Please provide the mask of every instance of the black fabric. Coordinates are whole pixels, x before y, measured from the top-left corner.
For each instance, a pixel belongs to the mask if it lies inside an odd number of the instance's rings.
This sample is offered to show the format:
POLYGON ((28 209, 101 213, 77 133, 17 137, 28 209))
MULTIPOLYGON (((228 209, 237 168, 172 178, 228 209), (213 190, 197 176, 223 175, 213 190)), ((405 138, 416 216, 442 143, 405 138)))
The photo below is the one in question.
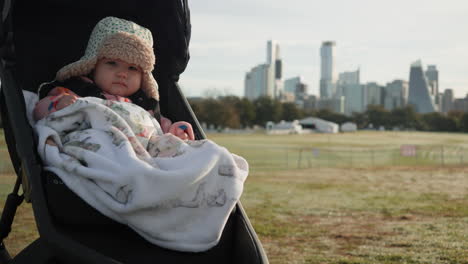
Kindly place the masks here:
POLYGON ((45 98, 53 88, 58 87, 64 87, 70 90, 76 94, 81 97, 91 96, 95 97, 104 98, 99 88, 93 83, 87 82, 78 77, 74 77, 64 81, 63 82, 59 81, 55 81, 42 85, 38 91, 39 99, 45 98))
MULTIPOLYGON (((153 33, 156 64, 153 73, 159 86, 162 113, 174 121, 183 120, 190 122, 193 126, 198 140, 205 137, 186 100, 176 83, 186 66, 189 59, 188 46, 190 38, 190 19, 186 0, 161 0, 143 1, 121 0, 44 0, 40 1, 16 0, 13 15, 14 38, 17 62, 13 74, 22 89, 36 92, 40 84, 54 79, 57 70, 83 56, 91 30, 98 21, 107 16, 114 16, 133 21, 150 29, 153 33)), ((230 216, 219 244, 206 252, 196 254, 173 251, 160 248, 145 241, 129 228, 107 218, 89 206, 58 181, 53 182, 59 178, 46 173, 39 175, 41 169, 26 164, 27 168, 33 172, 30 181, 34 183, 33 207, 42 243, 32 243, 45 247, 40 252, 51 250, 51 255, 79 259, 75 256, 94 256, 96 250, 117 261, 95 261, 91 263, 173 263, 238 263, 233 254, 241 253, 246 263, 268 263, 256 254, 250 254, 260 245, 250 233, 252 229, 244 223, 249 220, 239 209, 230 216), (38 184, 38 179, 44 180, 44 185, 38 184), (80 249, 81 244, 87 248, 80 249), (47 203, 42 200, 47 197, 47 203)), ((37 255, 37 250, 28 251, 28 248, 41 249, 37 246, 27 248, 18 255, 23 261, 11 263, 50 263, 37 255)), ((21 148, 28 139, 17 135, 18 142, 9 142, 21 148)), ((17 113, 19 119, 25 119, 25 113, 17 113)), ((37 148, 29 143, 28 149, 37 148)), ((64 263, 78 263, 71 260, 64 263)))
POLYGON ((60 230, 82 244, 94 249, 100 253, 111 256, 117 261, 124 263, 135 263, 142 264, 165 263, 190 264, 194 263, 213 264, 228 264, 233 263, 237 264, 239 262, 235 262, 233 237, 236 232, 236 227, 232 217, 230 217, 225 227, 219 243, 214 247, 204 252, 196 253, 175 251, 159 247, 146 241, 132 230, 126 226, 121 226, 117 232, 113 229, 105 227, 97 228, 89 227, 86 229, 78 229, 67 226, 60 230))
POLYGON ((64 185, 64 183, 53 173, 48 172, 44 175, 47 180, 46 185, 48 203, 56 225, 64 232, 81 243, 94 249, 102 254, 111 256, 115 259, 124 263, 137 263, 141 264, 154 263, 230 263, 234 257, 233 243, 234 227, 234 217, 230 217, 225 227, 220 241, 218 245, 207 251, 198 253, 179 252, 165 249, 150 243, 145 240, 125 225, 120 224, 103 215, 91 207, 64 185))
POLYGON ((43 178, 45 179, 45 185, 46 199, 50 209, 50 212, 56 224, 64 226, 68 225, 73 226, 74 229, 86 229, 90 226, 97 227, 118 228, 119 224, 118 223, 103 215, 85 202, 67 187, 66 187, 61 179, 53 173, 49 172, 44 172, 43 178))
MULTIPOLYGON (((48 0, 38 1, 16 0, 13 14, 15 47, 18 58, 18 72, 23 78, 19 80, 23 89, 35 91, 41 83, 53 80, 58 69, 72 62, 79 60, 83 55, 92 29, 99 20, 107 16, 114 16, 133 21, 150 29, 153 33, 156 62, 153 74, 158 83, 163 79, 178 80, 179 76, 185 69, 189 59, 188 44, 190 37, 190 22, 181 11, 181 0, 163 1, 85 0, 76 1, 68 0, 48 0)), ((163 90, 168 88, 159 86, 163 90)))

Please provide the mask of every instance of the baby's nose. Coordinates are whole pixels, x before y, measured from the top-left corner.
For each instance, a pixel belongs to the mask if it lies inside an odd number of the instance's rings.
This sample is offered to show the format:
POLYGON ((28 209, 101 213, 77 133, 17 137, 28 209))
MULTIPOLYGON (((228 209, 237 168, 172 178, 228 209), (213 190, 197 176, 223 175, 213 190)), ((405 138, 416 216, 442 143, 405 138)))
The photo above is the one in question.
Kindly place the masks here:
POLYGON ((126 70, 119 70, 117 73, 118 76, 121 77, 127 77, 128 74, 126 70))

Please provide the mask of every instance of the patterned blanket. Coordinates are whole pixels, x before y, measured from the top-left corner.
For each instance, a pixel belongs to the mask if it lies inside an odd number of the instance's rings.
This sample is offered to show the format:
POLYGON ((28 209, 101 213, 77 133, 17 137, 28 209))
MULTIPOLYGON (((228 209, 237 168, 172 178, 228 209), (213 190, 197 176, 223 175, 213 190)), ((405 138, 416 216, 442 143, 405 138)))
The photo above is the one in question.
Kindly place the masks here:
POLYGON ((88 203, 105 215, 117 221, 128 225, 147 240, 160 246, 175 250, 195 252, 204 251, 217 244, 229 215, 241 195, 244 182, 248 174, 248 164, 244 159, 209 140, 183 141, 170 134, 162 134, 159 123, 145 110, 134 104, 104 100, 97 98, 88 97, 78 99, 76 103, 52 114, 36 123, 35 127, 39 137, 39 153, 45 164, 47 169, 58 175, 68 187, 88 203), (47 138, 52 138, 58 146, 46 144, 47 138))

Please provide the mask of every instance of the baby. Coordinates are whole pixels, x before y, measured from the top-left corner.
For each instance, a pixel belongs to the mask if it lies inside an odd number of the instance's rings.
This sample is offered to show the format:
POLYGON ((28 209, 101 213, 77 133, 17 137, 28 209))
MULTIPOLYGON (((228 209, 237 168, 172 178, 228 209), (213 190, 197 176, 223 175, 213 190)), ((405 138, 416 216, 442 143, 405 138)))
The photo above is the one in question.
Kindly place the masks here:
POLYGON ((158 101, 159 97, 157 83, 151 73, 155 63, 155 57, 152 46, 153 42, 152 36, 149 30, 130 21, 108 16, 97 23, 91 35, 84 55, 79 61, 69 64, 58 71, 54 82, 43 84, 38 91, 40 100, 36 105, 33 113, 35 120, 39 120, 54 112, 73 104, 79 97, 90 96, 98 97, 102 99, 133 103, 147 110, 159 120, 164 133, 170 133, 182 139, 194 140, 194 135, 192 127, 188 122, 180 121, 173 124, 170 120, 159 115, 158 101))

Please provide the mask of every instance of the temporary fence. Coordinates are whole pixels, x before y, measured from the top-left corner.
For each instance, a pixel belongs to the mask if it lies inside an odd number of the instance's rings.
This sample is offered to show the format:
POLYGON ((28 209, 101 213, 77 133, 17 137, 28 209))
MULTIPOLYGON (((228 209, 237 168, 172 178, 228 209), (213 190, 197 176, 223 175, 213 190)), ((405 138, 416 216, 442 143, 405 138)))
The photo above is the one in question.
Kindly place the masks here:
MULTIPOLYGON (((452 146, 436 145, 403 145, 398 148, 361 148, 317 147, 299 147, 295 148, 287 147, 256 147, 252 148, 240 147, 236 147, 230 148, 230 151, 242 156, 248 160, 251 170, 285 170, 311 168, 365 168, 383 166, 461 166, 468 165, 468 148, 452 146)), ((12 165, 6 148, 0 148, 0 173, 14 173, 14 169, 12 165)))
POLYGON ((246 158, 249 162, 251 169, 258 170, 273 170, 311 168, 364 168, 384 166, 459 166, 468 165, 468 148, 438 145, 403 145, 398 148, 325 148, 321 147, 293 148, 257 148, 249 149, 245 148, 229 149, 233 152, 246 158))

